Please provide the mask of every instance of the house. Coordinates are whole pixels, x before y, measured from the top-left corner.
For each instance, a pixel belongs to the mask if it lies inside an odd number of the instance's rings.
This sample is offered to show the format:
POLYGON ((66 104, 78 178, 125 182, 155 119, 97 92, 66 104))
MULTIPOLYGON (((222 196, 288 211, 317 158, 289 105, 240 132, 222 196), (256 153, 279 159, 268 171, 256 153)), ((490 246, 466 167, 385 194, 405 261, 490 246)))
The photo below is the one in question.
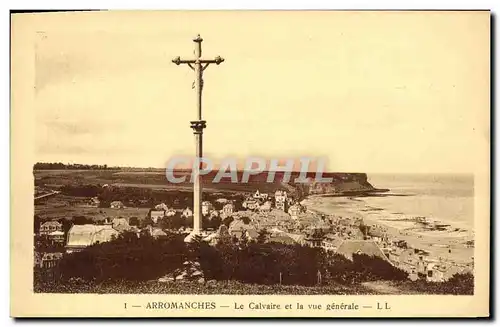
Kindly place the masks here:
POLYGON ((414 249, 402 249, 394 247, 390 247, 388 248, 383 248, 382 250, 395 266, 411 274, 426 274, 426 268, 429 262, 429 259, 424 259, 424 255, 416 254, 414 249))
POLYGON ((444 281, 445 269, 437 263, 432 262, 427 265, 425 274, 426 276, 426 280, 429 282, 442 282, 444 281))
POLYGON ((125 208, 124 204, 120 201, 112 201, 110 204, 110 208, 116 209, 120 209, 125 208))
POLYGON ((47 221, 40 226, 39 233, 41 235, 47 235, 53 232, 58 231, 62 231, 62 225, 60 222, 56 221, 47 221))
POLYGON ((286 191, 278 190, 275 193, 275 202, 285 202, 287 199, 288 198, 287 193, 286 191))
POLYGON ((449 263, 442 262, 435 260, 430 260, 425 267, 425 277, 428 282, 442 282, 446 281, 456 274, 459 273, 463 274, 466 273, 472 273, 473 269, 470 266, 456 265, 449 263))
POLYGON ((225 204, 222 209, 222 214, 227 217, 232 215, 235 209, 235 205, 232 202, 228 202, 230 203, 225 204))
POLYGON ((220 241, 225 239, 228 240, 231 238, 231 235, 229 234, 227 226, 223 225, 221 225, 216 232, 206 235, 202 240, 209 243, 211 245, 215 245, 220 242, 220 241))
POLYGON ((214 218, 219 217, 219 212, 216 210, 214 210, 210 212, 209 219, 213 219, 214 218))
POLYGON ((91 198, 87 201, 87 205, 91 207, 97 207, 95 208, 99 207, 100 203, 100 201, 97 197, 93 197, 91 198))
POLYGON ((165 203, 161 203, 155 206, 155 210, 160 210, 167 211, 169 209, 167 205, 165 203))
POLYGON ((163 219, 164 216, 165 218, 165 210, 155 210, 151 209, 149 213, 149 216, 154 223, 156 224, 158 221, 159 220, 163 219))
POLYGON ((67 253, 77 252, 87 247, 95 244, 102 243, 110 241, 118 236, 119 232, 110 225, 99 225, 88 224, 84 225, 73 225, 68 232, 66 248, 67 253))
POLYGON ((203 201, 202 203, 201 212, 202 210, 202 215, 209 215, 212 210, 213 210, 213 206, 211 202, 209 201, 203 201))
POLYGON ((297 244, 304 245, 305 243, 305 236, 301 234, 289 233, 285 233, 285 235, 293 239, 297 244))
POLYGON ((107 242, 111 241, 119 236, 119 232, 110 226, 105 226, 105 228, 102 228, 96 231, 94 235, 93 234, 92 244, 98 244, 107 242))
POLYGON ((309 245, 307 246, 317 248, 322 247, 323 243, 323 237, 309 236, 304 239, 304 244, 309 245))
POLYGON ((129 232, 130 231, 132 233, 136 234, 137 238, 140 238, 141 233, 141 229, 137 226, 130 226, 129 232))
POLYGON ((275 193, 275 207, 278 209, 286 212, 287 211, 288 203, 288 196, 286 191, 278 190, 275 193))
POLYGON ((185 209, 184 209, 181 216, 185 218, 192 217, 193 215, 193 211, 188 207, 185 209))
POLYGON ((245 233, 246 235, 246 231, 250 229, 254 229, 255 230, 254 226, 250 224, 246 224, 240 219, 234 219, 236 220, 232 221, 230 225, 229 224, 228 233, 232 236, 236 236, 234 237, 241 238, 245 233))
POLYGON ((327 251, 331 251, 336 252, 339 247, 342 244, 343 240, 337 236, 332 234, 326 234, 322 242, 322 247, 327 251))
POLYGON ((277 209, 281 210, 286 212, 288 203, 288 196, 286 191, 278 190, 275 193, 275 205, 277 209))
POLYGON ((57 252, 53 252, 55 253, 44 253, 41 258, 40 267, 44 269, 47 269, 54 268, 62 258, 63 257, 63 253, 57 252))
POLYGON ((278 235, 271 235, 271 236, 268 241, 270 242, 286 244, 291 245, 297 244, 294 240, 294 239, 289 236, 285 234, 282 234, 278 235))
POLYGON ((253 194, 253 198, 255 199, 262 200, 267 200, 269 196, 267 193, 260 193, 260 191, 258 190, 253 194))
POLYGON ((267 201, 259 207, 259 211, 263 212, 267 212, 271 211, 272 207, 272 205, 270 201, 267 201))
POLYGON ((215 232, 208 235, 203 238, 203 241, 207 242, 211 245, 215 245, 217 244, 219 240, 219 236, 217 232, 215 232))
POLYGON ((152 237, 156 239, 166 237, 167 235, 161 228, 151 227, 153 226, 148 226, 148 232, 152 237))
POLYGON ((259 208, 260 207, 259 202, 253 199, 248 199, 244 201, 242 205, 243 207, 244 208, 250 210, 255 210, 259 208))
POLYGON ((379 229, 380 228, 370 228, 368 232, 368 236, 373 240, 378 243, 383 243, 383 242, 387 243, 387 234, 379 229))
POLYGON ((130 226, 126 218, 114 218, 112 221, 112 227, 116 230, 121 233, 122 232, 128 231, 130 230, 130 226))
POLYGON ((299 214, 301 213, 302 209, 299 204, 296 203, 288 208, 288 213, 291 217, 291 218, 295 220, 298 219, 299 214))
POLYGON ((63 244, 64 242, 64 232, 62 231, 57 231, 57 230, 48 234, 48 239, 52 241, 53 244, 63 244))
POLYGON ((171 208, 169 209, 165 212, 165 216, 167 217, 171 217, 176 215, 176 213, 177 213, 175 209, 171 208))
POLYGON ((383 252, 373 240, 344 240, 338 248, 337 251, 338 254, 341 254, 350 260, 353 260, 353 254, 364 254, 369 256, 378 257, 388 262, 391 262, 383 252))
POLYGON ((42 260, 42 256, 44 256, 40 253, 35 251, 34 254, 34 267, 41 267, 42 260))
POLYGON ((245 235, 249 241, 256 241, 259 235, 259 234, 255 228, 253 227, 246 229, 245 235))

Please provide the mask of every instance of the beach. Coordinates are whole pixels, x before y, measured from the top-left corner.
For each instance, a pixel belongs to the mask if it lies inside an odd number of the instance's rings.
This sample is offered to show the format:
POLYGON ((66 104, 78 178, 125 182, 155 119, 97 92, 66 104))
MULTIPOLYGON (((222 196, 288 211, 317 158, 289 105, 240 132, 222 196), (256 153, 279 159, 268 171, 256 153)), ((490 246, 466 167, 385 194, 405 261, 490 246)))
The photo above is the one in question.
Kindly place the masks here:
POLYGON ((382 187, 390 186, 391 191, 383 195, 351 197, 320 195, 309 196, 301 202, 308 210, 332 216, 354 219, 362 219, 366 225, 381 226, 386 232, 390 239, 406 241, 410 247, 423 250, 429 252, 429 258, 463 265, 473 262, 474 248, 470 244, 474 239, 472 202, 473 186, 467 181, 454 179, 448 176, 441 178, 426 176, 422 178, 404 176, 398 179, 393 177, 386 184, 381 177, 375 186, 382 187))

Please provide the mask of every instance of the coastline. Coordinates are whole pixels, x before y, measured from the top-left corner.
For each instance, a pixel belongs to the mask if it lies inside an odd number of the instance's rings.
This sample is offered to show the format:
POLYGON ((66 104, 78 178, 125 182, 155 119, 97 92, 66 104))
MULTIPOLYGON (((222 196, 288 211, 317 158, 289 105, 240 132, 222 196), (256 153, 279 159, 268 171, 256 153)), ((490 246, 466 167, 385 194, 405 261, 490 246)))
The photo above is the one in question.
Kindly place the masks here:
MULTIPOLYGON (((325 201, 325 197, 320 195, 310 195, 301 202, 310 212, 320 214, 353 219, 363 219, 365 224, 375 226, 382 226, 391 240, 405 240, 410 247, 417 248, 428 252, 430 257, 458 264, 467 264, 473 261, 474 252, 474 248, 466 246, 466 242, 474 239, 474 235, 473 231, 447 224, 442 224, 448 226, 445 230, 425 229, 419 228, 421 224, 416 221, 416 217, 400 213, 397 218, 388 215, 383 208, 367 209, 366 203, 362 200, 347 196, 343 197, 339 196, 332 200, 325 201)), ((430 223, 442 223, 437 219, 426 219, 430 223)))

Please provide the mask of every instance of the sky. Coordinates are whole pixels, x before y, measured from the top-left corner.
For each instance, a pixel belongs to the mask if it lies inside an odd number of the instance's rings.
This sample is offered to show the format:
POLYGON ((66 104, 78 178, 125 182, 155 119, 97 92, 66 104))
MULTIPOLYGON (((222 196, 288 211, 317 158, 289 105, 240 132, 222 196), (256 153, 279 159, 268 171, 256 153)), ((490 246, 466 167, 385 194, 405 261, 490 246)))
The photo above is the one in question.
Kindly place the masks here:
POLYGON ((196 119, 195 93, 191 87, 195 74, 185 65, 177 66, 170 61, 173 57, 192 58, 194 48, 193 37, 200 33, 203 39, 203 57, 210 58, 221 55, 225 63, 208 67, 204 74, 203 117, 207 122, 203 143, 205 155, 216 161, 229 157, 242 159, 252 156, 283 158, 308 156, 326 158, 330 171, 407 173, 472 172, 476 163, 475 155, 489 139, 490 59, 489 45, 490 17, 488 12, 329 12, 120 12, 45 14, 30 18, 37 31, 34 41, 35 79, 35 161, 95 164, 162 168, 173 155, 194 155, 195 145, 189 122, 196 119))

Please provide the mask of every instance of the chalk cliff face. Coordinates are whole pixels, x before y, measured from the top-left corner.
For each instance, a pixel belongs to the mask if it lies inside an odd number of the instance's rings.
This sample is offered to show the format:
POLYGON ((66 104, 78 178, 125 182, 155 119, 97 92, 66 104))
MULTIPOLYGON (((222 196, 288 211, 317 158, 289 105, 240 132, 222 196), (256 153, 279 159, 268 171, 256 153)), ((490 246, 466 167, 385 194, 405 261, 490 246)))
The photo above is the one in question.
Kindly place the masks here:
POLYGON ((329 173, 322 176, 334 179, 330 182, 326 182, 316 181, 312 178, 310 182, 303 184, 295 184, 292 186, 296 187, 298 192, 302 193, 303 196, 308 195, 336 195, 340 196, 345 195, 366 194, 389 191, 386 189, 380 189, 376 188, 368 182, 367 174, 363 173, 329 173))
POLYGON ((340 173, 333 176, 332 175, 333 181, 328 183, 320 182, 313 181, 309 187, 309 194, 342 194, 346 192, 366 192, 373 191, 376 189, 368 182, 366 173, 346 173, 340 174, 340 173))

